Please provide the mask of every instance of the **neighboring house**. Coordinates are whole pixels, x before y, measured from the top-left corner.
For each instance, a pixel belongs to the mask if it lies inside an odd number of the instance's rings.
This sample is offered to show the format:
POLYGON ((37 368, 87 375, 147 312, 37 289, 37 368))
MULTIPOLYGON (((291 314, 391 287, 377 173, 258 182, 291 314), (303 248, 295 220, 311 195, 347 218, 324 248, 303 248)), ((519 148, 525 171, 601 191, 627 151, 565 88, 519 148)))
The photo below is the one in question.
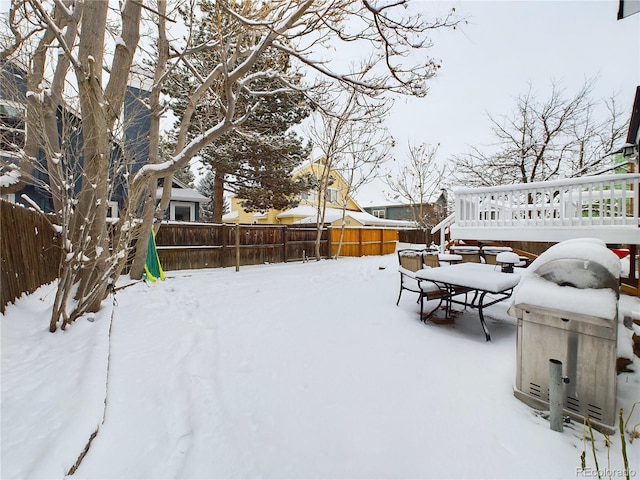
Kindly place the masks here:
MULTIPOLYGON (((242 199, 231 197, 230 202, 230 212, 223 216, 223 221, 229 223, 258 224, 316 224, 319 202, 323 201, 317 190, 312 190, 301 195, 300 202, 297 207, 285 210, 270 209, 262 212, 245 212, 241 205, 242 199)), ((338 171, 332 170, 330 174, 333 181, 326 191, 326 207, 324 225, 342 226, 342 205, 346 204, 345 221, 346 226, 370 226, 409 227, 413 226, 413 222, 395 221, 389 221, 377 218, 366 212, 350 197, 346 195, 348 184, 338 171)), ((325 162, 321 159, 306 164, 299 168, 294 175, 311 174, 319 179, 325 168, 325 162)))
POLYGON ((634 100, 626 142, 623 146, 620 151, 626 160, 630 161, 633 173, 638 171, 640 144, 640 85, 636 89, 634 100))
MULTIPOLYGON (((20 159, 19 152, 24 147, 25 133, 24 119, 26 114, 26 77, 25 72, 14 64, 0 61, 0 159, 2 163, 2 173, 5 173, 4 165, 18 164, 20 159)), ((42 187, 49 181, 45 172, 41 169, 35 168, 32 175, 35 180, 18 193, 0 195, 2 199, 16 203, 27 204, 21 195, 26 195, 42 210, 48 212, 53 211, 53 205, 50 197, 42 187)), ((38 154, 37 163, 42 163, 44 155, 38 154)), ((63 112, 59 112, 60 122, 63 112)))
MULTIPOLYGON (((416 221, 414 212, 420 210, 420 206, 414 206, 407 204, 381 204, 379 205, 368 206, 363 209, 374 216, 382 219, 395 220, 416 221)), ((447 195, 445 190, 443 189, 437 198, 432 202, 423 204, 422 207, 423 216, 425 223, 434 225, 438 223, 447 216, 447 195)))
MULTIPOLYGON (((150 112, 147 107, 149 81, 143 75, 133 74, 125 95, 122 118, 123 136, 119 139, 112 139, 112 163, 124 165, 123 174, 112 179, 113 188, 109 204, 108 217, 117 218, 124 203, 127 191, 124 170, 130 175, 138 171, 149 159, 149 133, 151 122, 150 112)), ((24 145, 25 128, 24 123, 26 92, 26 74, 24 70, 12 63, 0 62, 0 157, 5 164, 18 163, 19 159, 18 152, 24 145)), ((44 157, 40 152, 33 174, 33 180, 17 193, 1 195, 3 199, 28 206, 36 204, 43 212, 53 212, 53 203, 45 185, 49 184, 44 157)), ((59 134, 64 137, 65 158, 72 159, 77 169, 82 168, 82 133, 79 120, 79 114, 68 108, 58 109, 59 134)), ((197 221, 200 202, 207 200, 195 191, 181 184, 173 186, 170 206, 166 215, 167 219, 180 219, 184 221, 197 221)), ((79 189, 79 181, 75 186, 76 193, 79 189)))
POLYGON ((614 165, 620 165, 613 171, 620 174, 627 173, 638 173, 640 142, 640 86, 637 86, 633 103, 630 120, 625 143, 619 148, 612 152, 614 160, 614 165))
MULTIPOLYGON (((174 178, 171 187, 171 197, 168 210, 165 214, 165 220, 185 222, 195 222, 199 221, 199 217, 200 205, 207 202, 207 198, 174 178)), ((160 199, 163 193, 164 185, 161 184, 157 190, 157 198, 160 199)))

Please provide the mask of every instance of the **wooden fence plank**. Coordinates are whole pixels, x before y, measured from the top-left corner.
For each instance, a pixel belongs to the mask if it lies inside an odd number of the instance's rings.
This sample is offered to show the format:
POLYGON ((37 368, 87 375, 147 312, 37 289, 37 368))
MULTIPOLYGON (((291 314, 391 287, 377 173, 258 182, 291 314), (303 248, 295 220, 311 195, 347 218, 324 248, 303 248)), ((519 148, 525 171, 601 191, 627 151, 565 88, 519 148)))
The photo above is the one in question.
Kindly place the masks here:
POLYGON ((58 275, 58 269, 62 253, 53 228, 47 219, 43 214, 16 204, 0 200, 0 311, 4 313, 6 305, 18 298, 24 293, 31 293, 44 284, 54 281, 58 275))

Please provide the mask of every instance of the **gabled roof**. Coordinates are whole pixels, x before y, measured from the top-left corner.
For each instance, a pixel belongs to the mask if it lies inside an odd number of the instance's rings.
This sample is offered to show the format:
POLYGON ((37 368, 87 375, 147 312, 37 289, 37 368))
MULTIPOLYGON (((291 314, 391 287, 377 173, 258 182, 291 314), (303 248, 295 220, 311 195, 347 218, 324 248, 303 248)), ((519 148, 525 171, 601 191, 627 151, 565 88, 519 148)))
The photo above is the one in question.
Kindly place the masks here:
POLYGON ((276 216, 277 219, 297 217, 305 217, 317 214, 317 207, 310 205, 298 205, 298 206, 282 212, 276 216))
POLYGON ((640 85, 636 89, 635 97, 631 115, 630 123, 627 137, 626 142, 632 144, 638 146, 640 125, 640 85))
MULTIPOLYGON (((174 178, 172 182, 171 195, 171 200, 178 201, 205 202, 209 199, 195 190, 190 188, 183 183, 178 180, 174 178)), ((163 192, 163 186, 158 186, 156 194, 158 199, 161 197, 163 192)))
MULTIPOLYGON (((365 226, 413 227, 415 227, 415 223, 410 221, 381 219, 366 212, 362 212, 347 210, 345 213, 345 219, 349 218, 365 226)), ((304 215, 304 218, 293 222, 297 224, 317 224, 317 211, 315 207, 309 206, 300 206, 279 214, 277 218, 299 217, 304 215)), ((327 223, 332 223, 342 218, 342 210, 333 208, 326 208, 324 222, 327 223)))
POLYGON ((640 13, 640 2, 637 0, 619 0, 619 6, 617 14, 617 21, 630 16, 637 13, 640 13))
MULTIPOLYGON (((311 160, 299 166, 293 170, 292 175, 297 175, 295 174, 302 173, 306 169, 310 167, 315 164, 321 165, 326 168, 326 160, 323 156, 314 160, 311 160)), ((349 185, 344 177, 338 169, 332 168, 329 170, 339 176, 341 181, 346 185, 349 185)), ((364 211, 364 210, 357 201, 351 193, 347 199, 353 202, 360 211, 364 211)))

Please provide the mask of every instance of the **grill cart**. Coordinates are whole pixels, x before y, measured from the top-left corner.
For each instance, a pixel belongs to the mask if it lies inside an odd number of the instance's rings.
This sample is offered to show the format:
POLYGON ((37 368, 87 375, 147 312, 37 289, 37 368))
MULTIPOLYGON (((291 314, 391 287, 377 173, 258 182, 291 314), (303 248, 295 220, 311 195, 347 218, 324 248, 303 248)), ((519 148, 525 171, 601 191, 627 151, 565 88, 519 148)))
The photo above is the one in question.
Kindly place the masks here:
POLYGON ((582 239, 563 242, 552 247, 535 260, 515 291, 509 313, 517 318, 517 362, 515 396, 532 407, 551 411, 553 424, 553 405, 560 404, 556 411, 580 421, 588 416, 595 427, 605 431, 615 431, 616 402, 617 309, 618 305, 620 265, 619 258, 600 241, 591 239, 582 239), (555 367, 560 367, 563 383, 551 378, 555 367))

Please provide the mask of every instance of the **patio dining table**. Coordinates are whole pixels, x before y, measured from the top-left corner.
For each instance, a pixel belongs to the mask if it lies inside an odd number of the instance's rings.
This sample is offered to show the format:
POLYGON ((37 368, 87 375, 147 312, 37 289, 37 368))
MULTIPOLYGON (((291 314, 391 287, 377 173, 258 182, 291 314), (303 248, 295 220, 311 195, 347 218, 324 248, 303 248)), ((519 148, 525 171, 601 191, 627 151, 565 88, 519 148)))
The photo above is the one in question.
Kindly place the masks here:
POLYGON ((423 282, 434 284, 441 290, 440 305, 433 312, 437 311, 444 301, 446 306, 445 311, 448 318, 451 314, 451 307, 454 303, 477 309, 479 314, 481 324, 487 341, 491 339, 484 317, 483 309, 502 301, 510 297, 514 288, 519 282, 521 277, 519 273, 503 273, 500 266, 476 263, 461 263, 455 265, 424 269, 416 271, 415 276, 421 284, 421 288, 428 289, 428 285, 423 286, 423 282), (464 301, 458 298, 464 292, 464 301), (467 299, 473 294, 471 301, 467 299))

